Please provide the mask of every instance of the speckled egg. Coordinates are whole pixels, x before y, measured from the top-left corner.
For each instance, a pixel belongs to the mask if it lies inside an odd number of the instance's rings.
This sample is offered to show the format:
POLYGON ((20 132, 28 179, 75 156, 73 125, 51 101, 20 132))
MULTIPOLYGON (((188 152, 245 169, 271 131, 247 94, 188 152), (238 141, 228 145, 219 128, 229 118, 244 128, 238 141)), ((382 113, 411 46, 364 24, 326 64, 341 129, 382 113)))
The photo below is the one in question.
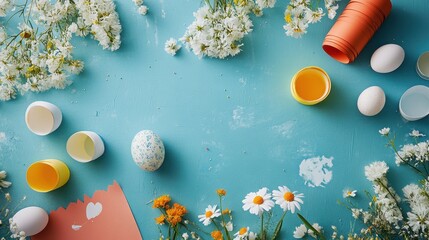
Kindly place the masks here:
POLYGON ((165 149, 163 143, 161 139, 158 135, 153 132, 149 130, 144 130, 137 133, 133 139, 131 145, 131 151, 132 157, 135 163, 142 169, 148 171, 155 171, 163 164, 165 155, 165 149))
POLYGON ((39 207, 34 206, 30 206, 22 209, 15 214, 12 219, 13 223, 16 224, 16 228, 11 228, 12 233, 18 233, 22 231, 25 232, 26 236, 32 236, 40 232, 45 228, 48 223, 49 219, 47 212, 43 209, 39 207))

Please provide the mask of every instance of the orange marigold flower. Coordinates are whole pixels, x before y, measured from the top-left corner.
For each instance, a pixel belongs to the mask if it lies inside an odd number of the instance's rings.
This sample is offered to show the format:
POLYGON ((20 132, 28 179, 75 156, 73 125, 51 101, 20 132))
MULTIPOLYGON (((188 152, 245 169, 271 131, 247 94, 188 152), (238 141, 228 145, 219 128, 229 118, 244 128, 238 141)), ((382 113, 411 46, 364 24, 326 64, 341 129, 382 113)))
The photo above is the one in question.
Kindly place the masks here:
POLYGON ((221 231, 217 230, 216 230, 212 232, 211 231, 211 235, 214 240, 223 240, 223 237, 221 231))
POLYGON ((226 190, 222 189, 217 189, 217 194, 220 196, 225 196, 226 194, 226 190))
POLYGON ((167 221, 173 226, 175 226, 182 221, 182 216, 186 214, 187 213, 187 209, 183 206, 177 203, 174 203, 172 207, 166 210, 167 216, 167 221))
POLYGON ((171 200, 171 199, 169 195, 165 195, 161 196, 157 198, 153 201, 153 208, 167 208, 165 207, 169 205, 168 204, 171 200))
POLYGON ((158 216, 160 217, 155 218, 156 224, 163 225, 165 222, 165 216, 163 215, 158 216))
POLYGON ((227 208, 223 210, 222 213, 224 215, 226 215, 231 214, 231 210, 227 208))

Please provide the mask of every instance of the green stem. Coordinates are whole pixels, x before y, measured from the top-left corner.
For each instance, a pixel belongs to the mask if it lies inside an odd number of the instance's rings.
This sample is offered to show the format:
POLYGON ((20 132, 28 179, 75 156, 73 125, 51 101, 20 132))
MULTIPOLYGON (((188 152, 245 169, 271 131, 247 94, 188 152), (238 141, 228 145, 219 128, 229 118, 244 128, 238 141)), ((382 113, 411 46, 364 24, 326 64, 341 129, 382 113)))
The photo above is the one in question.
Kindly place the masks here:
POLYGON ((222 200, 222 196, 219 195, 219 204, 220 202, 219 206, 221 214, 221 218, 224 231, 226 236, 228 240, 231 240, 231 237, 228 230, 226 226, 227 222, 226 224, 223 213, 222 200))
POLYGON ((401 209, 399 205, 399 203, 396 198, 394 194, 390 191, 388 187, 384 184, 383 183, 380 179, 377 179, 376 182, 378 182, 381 186, 387 190, 389 194, 395 202, 397 207, 400 209, 401 209))

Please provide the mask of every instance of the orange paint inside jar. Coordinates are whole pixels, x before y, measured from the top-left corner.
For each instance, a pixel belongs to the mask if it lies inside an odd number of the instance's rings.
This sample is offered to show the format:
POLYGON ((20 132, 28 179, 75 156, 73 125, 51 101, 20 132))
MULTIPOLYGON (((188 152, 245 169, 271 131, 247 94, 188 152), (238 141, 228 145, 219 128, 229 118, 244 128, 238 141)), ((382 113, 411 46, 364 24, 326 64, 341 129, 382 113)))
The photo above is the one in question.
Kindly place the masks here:
POLYGON ((324 100, 329 94, 331 86, 329 77, 326 72, 322 69, 317 67, 307 67, 300 70, 293 78, 291 84, 291 91, 294 98, 299 102, 306 105, 313 105, 318 103, 324 100))

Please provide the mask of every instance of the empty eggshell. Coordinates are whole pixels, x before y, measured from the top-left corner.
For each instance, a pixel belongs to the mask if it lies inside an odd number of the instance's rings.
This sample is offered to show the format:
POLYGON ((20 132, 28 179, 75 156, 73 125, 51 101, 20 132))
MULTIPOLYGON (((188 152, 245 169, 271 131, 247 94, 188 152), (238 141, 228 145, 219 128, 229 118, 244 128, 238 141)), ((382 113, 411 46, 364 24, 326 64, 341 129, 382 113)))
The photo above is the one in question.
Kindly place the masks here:
POLYGON ((383 108, 385 104, 386 99, 384 91, 379 87, 377 86, 371 86, 363 91, 358 97, 357 106, 359 110, 363 115, 368 116, 373 116, 378 114, 383 108))
POLYGON ((48 223, 49 219, 47 212, 43 209, 39 207, 33 206, 29 206, 31 207, 24 208, 19 211, 14 215, 12 219, 13 223, 11 226, 11 233, 18 233, 24 231, 26 236, 32 236, 40 232, 45 228, 48 223), (16 228, 12 227, 16 224, 16 228))
POLYGON ((370 61, 371 68, 375 71, 379 73, 388 73, 393 71, 397 69, 402 63, 404 61, 405 55, 404 49, 400 46, 396 44, 386 44, 377 49, 373 54, 370 61))
POLYGON ((149 130, 144 130, 137 133, 132 141, 131 146, 131 151, 132 157, 135 163, 142 169, 148 171, 154 171, 158 169, 162 164, 164 160, 165 155, 165 151, 163 143, 161 139, 158 135, 153 132, 149 130))

